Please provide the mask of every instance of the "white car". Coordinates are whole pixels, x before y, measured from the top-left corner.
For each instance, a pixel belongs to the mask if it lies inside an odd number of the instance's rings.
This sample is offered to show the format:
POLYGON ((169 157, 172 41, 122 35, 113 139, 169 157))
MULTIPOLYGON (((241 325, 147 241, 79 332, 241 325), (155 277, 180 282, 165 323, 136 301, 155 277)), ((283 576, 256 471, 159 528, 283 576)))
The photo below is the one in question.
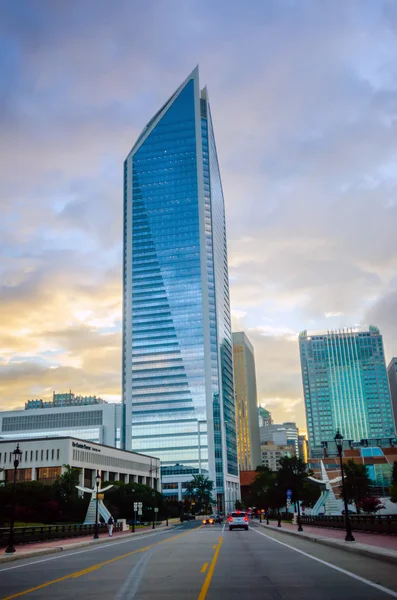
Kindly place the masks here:
POLYGON ((228 518, 229 526, 229 531, 232 531, 232 529, 239 528, 243 528, 246 530, 250 529, 249 528, 249 519, 245 512, 238 511, 231 513, 228 518))

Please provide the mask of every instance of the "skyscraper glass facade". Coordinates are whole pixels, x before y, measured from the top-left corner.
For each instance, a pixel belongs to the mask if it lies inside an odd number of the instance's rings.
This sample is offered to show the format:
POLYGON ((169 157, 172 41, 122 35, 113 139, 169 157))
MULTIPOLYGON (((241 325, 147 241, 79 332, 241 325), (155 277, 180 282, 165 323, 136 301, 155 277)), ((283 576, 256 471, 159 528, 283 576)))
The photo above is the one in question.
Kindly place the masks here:
POLYGON ((191 75, 146 126, 125 162, 124 171, 124 293, 123 360, 124 447, 159 457, 162 463, 163 479, 175 472, 175 464, 190 468, 192 473, 203 472, 213 480, 221 503, 228 492, 224 481, 229 480, 231 488, 238 480, 231 335, 224 203, 209 105, 206 90, 199 91, 198 68, 191 75))
POLYGON ((299 338, 302 373, 309 442, 311 455, 317 451, 321 452, 322 443, 333 440, 336 430, 340 430, 346 440, 378 439, 394 436, 394 426, 383 346, 382 336, 376 327, 371 326, 368 331, 357 331, 349 330, 309 336, 304 331, 299 338))

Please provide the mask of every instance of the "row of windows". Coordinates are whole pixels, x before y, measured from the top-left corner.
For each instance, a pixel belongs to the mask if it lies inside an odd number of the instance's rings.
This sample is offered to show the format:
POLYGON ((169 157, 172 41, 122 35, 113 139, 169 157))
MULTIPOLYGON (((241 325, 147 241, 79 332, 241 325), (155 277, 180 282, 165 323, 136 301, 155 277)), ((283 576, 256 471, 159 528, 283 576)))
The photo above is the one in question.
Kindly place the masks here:
MULTIPOLYGON (((59 460, 60 456, 60 449, 40 449, 42 450, 37 450, 23 451, 20 460, 21 463, 36 462, 40 461, 59 460)), ((12 452, 0 452, 0 462, 13 464, 14 460, 14 456, 12 452)))

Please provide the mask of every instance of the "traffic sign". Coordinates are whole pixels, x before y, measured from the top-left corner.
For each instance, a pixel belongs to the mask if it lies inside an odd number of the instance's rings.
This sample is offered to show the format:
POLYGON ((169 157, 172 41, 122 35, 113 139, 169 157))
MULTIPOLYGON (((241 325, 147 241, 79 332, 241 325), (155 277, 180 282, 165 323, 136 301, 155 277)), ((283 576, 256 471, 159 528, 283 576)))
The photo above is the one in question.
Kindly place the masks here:
POLYGON ((286 493, 287 499, 289 499, 290 500, 292 496, 292 490, 288 489, 286 493))
POLYGON ((142 510, 138 510, 138 515, 141 516, 142 516, 142 510))
POLYGON ((154 508, 154 512, 157 512, 155 513, 159 512, 159 510, 156 506, 156 508, 154 508))

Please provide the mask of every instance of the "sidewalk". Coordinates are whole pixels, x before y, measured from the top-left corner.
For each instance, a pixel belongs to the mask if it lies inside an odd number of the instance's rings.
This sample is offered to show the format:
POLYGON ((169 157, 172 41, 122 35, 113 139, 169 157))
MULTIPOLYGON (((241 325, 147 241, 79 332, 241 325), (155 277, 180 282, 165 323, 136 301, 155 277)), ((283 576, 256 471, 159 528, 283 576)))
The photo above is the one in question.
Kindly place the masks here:
MULTIPOLYGON (((151 526, 137 529, 135 533, 128 532, 114 532, 112 538, 106 533, 99 534, 99 540, 94 540, 92 534, 85 536, 68 538, 39 542, 35 542, 17 545, 15 554, 5 555, 5 548, 0 548, 0 564, 5 562, 42 555, 70 550, 81 547, 105 543, 110 543, 115 540, 132 538, 155 531, 166 529, 166 525, 159 525, 153 530, 151 526)), ((176 524, 170 520, 168 528, 169 530, 176 524)))
POLYGON ((278 529, 277 525, 272 525, 260 524, 266 529, 273 530, 288 535, 301 537, 305 539, 325 545, 368 556, 389 562, 397 563, 397 536, 360 532, 353 531, 355 542, 345 542, 345 531, 343 530, 303 525, 303 532, 297 532, 297 525, 282 522, 282 527, 278 529))

